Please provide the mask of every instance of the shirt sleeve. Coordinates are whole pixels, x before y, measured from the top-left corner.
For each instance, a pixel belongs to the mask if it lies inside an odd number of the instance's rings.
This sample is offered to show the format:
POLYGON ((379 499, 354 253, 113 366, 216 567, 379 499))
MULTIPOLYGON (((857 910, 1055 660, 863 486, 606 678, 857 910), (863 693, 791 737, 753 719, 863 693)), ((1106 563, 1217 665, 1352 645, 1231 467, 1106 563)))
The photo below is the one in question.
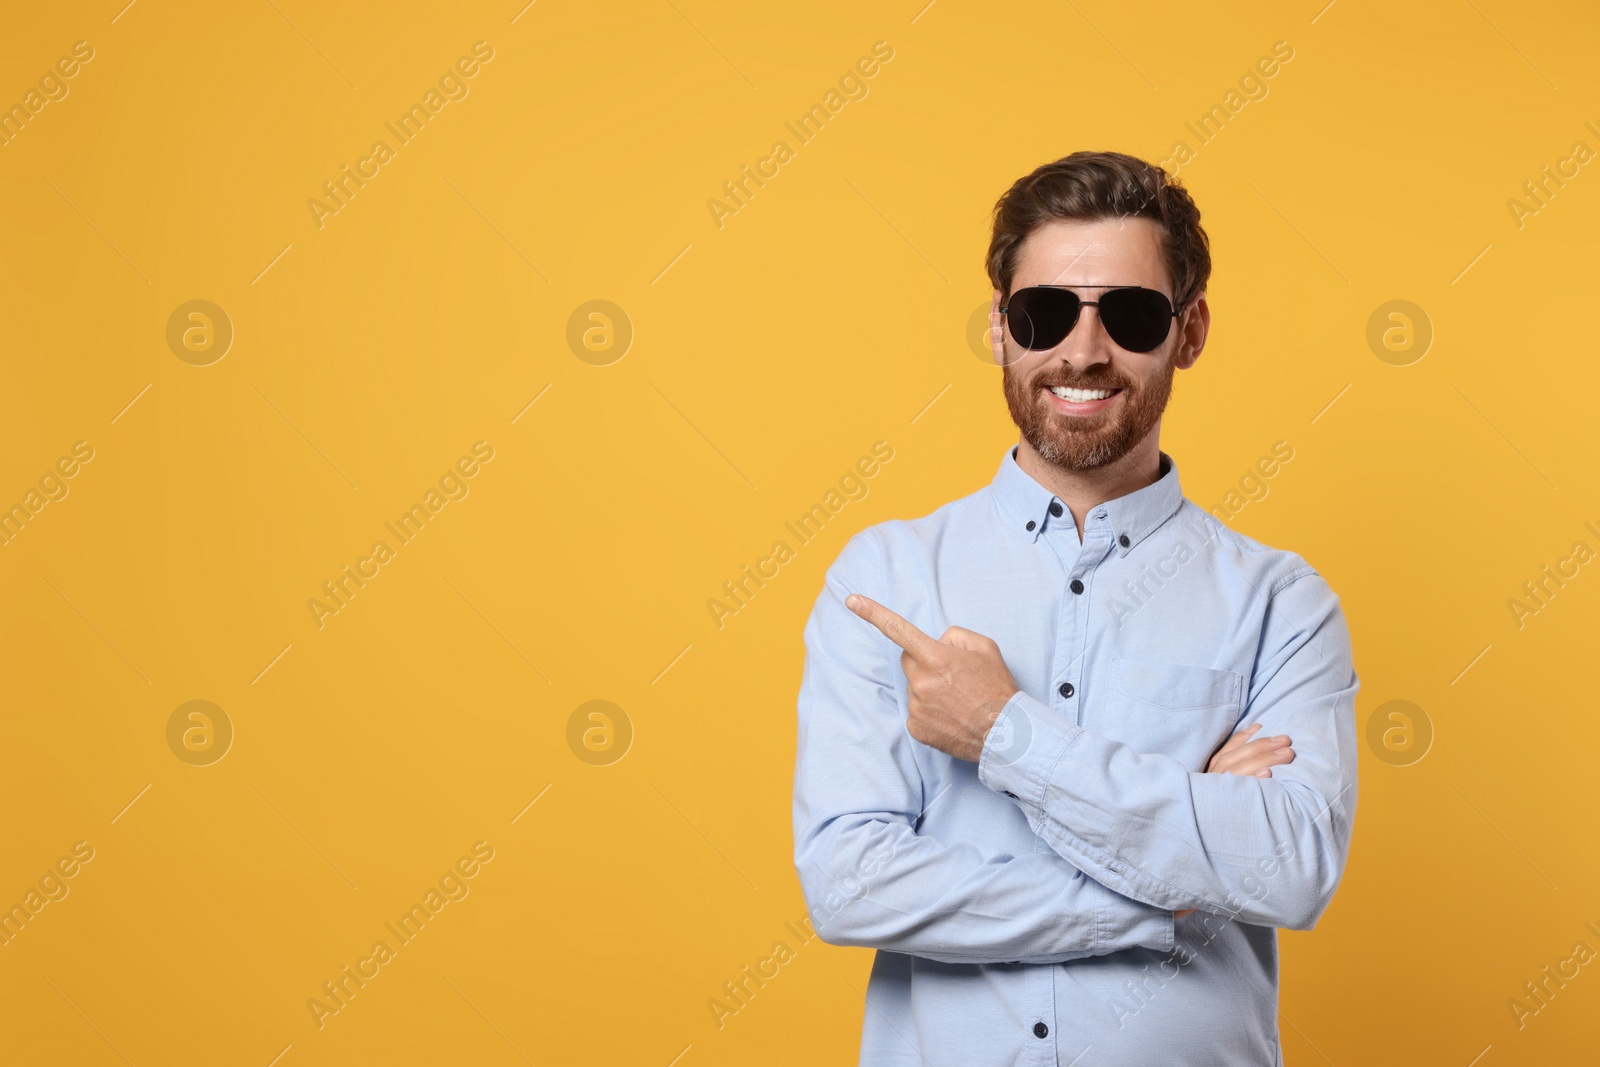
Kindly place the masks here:
POLYGON ((875 537, 867 530, 851 539, 829 571, 804 633, 806 653, 798 706, 798 742, 793 811, 795 864, 813 925, 825 942, 872 947, 950 963, 1056 963, 1141 946, 1164 951, 1173 948, 1176 933, 1171 909, 1140 903, 1104 886, 1051 850, 993 857, 970 845, 945 844, 919 831, 922 812, 938 798, 925 798, 895 680, 900 671, 899 648, 844 606, 851 591, 892 602, 882 589, 888 578, 875 537))
MULTIPOLYGON (((1353 707, 1359 682, 1353 667, 1349 633, 1336 595, 1316 572, 1304 571, 1285 580, 1271 597, 1245 711, 1237 729, 1259 721, 1262 735, 1289 734, 1295 760, 1271 768, 1271 778, 1195 772, 1163 753, 1143 753, 1082 727, 1027 693, 1013 694, 986 740, 979 764, 979 779, 990 788, 1014 797, 1033 827, 1056 852, 1105 885, 1139 901, 1175 909, 1194 907, 1257 925, 1310 931, 1333 897, 1347 858, 1357 796, 1357 745, 1353 707)), ((1119 694, 1106 687, 1094 699, 1115 705, 1119 694)))

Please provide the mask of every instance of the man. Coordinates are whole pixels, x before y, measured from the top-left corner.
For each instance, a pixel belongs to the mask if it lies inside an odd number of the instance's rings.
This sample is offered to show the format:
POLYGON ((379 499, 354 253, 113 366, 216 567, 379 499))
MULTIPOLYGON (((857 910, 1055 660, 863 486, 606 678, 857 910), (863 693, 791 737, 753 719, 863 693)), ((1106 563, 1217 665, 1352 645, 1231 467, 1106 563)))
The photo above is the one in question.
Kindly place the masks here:
POLYGON ((916 520, 883 522, 852 537, 831 567, 806 628, 794 805, 795 862, 815 929, 828 943, 878 948, 866 996, 862 1065, 1060 1065, 1279 1065, 1277 927, 1312 930, 1341 880, 1356 807, 1355 669, 1339 598, 1303 559, 1236 533, 1182 496, 1177 467, 1158 441, 1175 371, 1195 365, 1208 335, 1209 246, 1192 199, 1159 168, 1120 153, 1076 153, 1023 177, 998 201, 988 263, 1005 397, 1020 434, 989 485, 916 520))

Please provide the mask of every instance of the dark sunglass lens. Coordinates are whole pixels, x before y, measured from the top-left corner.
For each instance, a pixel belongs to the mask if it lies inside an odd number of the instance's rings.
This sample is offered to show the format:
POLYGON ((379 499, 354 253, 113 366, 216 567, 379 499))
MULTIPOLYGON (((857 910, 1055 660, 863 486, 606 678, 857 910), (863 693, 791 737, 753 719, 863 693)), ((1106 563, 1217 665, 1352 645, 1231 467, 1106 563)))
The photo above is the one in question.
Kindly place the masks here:
POLYGON ((1016 291, 1008 302, 1006 317, 1011 335, 1018 345, 1029 350, 1039 351, 1054 348, 1064 340, 1076 322, 1079 308, 1079 298, 1069 290, 1040 287, 1032 287, 1016 291))
POLYGON ((1163 293, 1143 288, 1110 290, 1100 297, 1099 308, 1102 322, 1111 338, 1120 346, 1129 351, 1143 353, 1152 351, 1165 341, 1169 333, 1173 317, 1173 306, 1163 293))

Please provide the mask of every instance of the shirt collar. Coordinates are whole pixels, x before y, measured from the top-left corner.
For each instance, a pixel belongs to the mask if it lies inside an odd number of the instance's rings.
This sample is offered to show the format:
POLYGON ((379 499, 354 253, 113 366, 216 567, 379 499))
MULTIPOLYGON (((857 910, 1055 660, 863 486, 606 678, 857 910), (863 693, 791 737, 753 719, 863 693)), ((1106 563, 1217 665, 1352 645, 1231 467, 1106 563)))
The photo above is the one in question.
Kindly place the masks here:
MULTIPOLYGON (((1119 497, 1099 504, 1091 510, 1086 525, 1101 522, 1108 524, 1112 541, 1120 555, 1124 555, 1175 513, 1183 501, 1178 470, 1172 458, 1164 452, 1159 452, 1161 473, 1155 482, 1119 497)), ((1073 520, 1064 502, 1020 467, 1016 459, 1017 446, 1012 446, 1004 453, 991 488, 1007 523, 1035 542, 1049 524, 1073 526, 1073 520)))

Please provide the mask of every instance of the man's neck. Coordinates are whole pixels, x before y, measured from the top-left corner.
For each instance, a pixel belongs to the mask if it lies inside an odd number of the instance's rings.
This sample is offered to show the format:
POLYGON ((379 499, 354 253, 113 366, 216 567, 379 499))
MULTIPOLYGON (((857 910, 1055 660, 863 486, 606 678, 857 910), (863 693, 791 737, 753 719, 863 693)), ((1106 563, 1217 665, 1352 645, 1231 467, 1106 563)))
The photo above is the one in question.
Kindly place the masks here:
POLYGON ((1081 543, 1085 516, 1097 505, 1136 491, 1154 483, 1160 474, 1160 456, 1158 434, 1153 432, 1120 459, 1104 467, 1086 471, 1068 470, 1047 461, 1024 439, 1020 440, 1016 456, 1019 466, 1063 501, 1070 511, 1081 543))

